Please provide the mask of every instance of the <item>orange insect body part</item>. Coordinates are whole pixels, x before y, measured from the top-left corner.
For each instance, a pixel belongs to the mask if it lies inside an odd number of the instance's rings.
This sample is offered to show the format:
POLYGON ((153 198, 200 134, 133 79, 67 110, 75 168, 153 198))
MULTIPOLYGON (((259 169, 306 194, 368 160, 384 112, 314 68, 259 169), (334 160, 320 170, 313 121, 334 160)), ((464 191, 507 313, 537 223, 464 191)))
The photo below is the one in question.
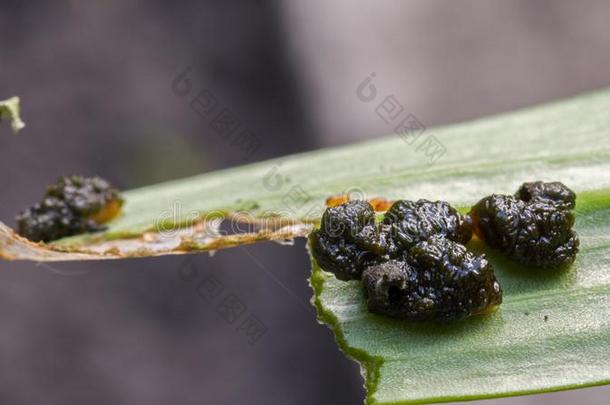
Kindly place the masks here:
MULTIPOLYGON (((386 199, 382 197, 376 197, 367 200, 372 206, 376 212, 386 212, 393 203, 393 201, 386 199)), ((350 201, 350 195, 344 194, 342 195, 337 195, 331 196, 326 199, 326 207, 329 208, 336 207, 350 201)))

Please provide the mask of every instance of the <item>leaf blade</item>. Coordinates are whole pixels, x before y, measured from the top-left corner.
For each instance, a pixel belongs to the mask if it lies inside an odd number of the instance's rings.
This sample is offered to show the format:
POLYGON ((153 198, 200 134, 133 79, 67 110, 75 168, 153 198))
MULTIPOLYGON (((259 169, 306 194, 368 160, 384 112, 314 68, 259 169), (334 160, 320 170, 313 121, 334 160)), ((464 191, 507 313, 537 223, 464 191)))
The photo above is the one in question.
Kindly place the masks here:
MULTIPOLYGON (((330 325, 344 351, 359 361, 365 372, 369 403, 407 403, 491 397, 545 391, 608 383, 610 370, 604 360, 610 358, 609 348, 602 343, 610 341, 610 239, 610 176, 604 175, 610 171, 610 90, 540 107, 434 130, 434 135, 448 149, 443 158, 431 166, 425 152, 395 136, 329 150, 317 151, 125 192, 125 215, 110 224, 109 231, 93 236, 78 236, 40 247, 35 260, 53 260, 80 252, 87 254, 96 244, 131 243, 146 249, 158 242, 146 242, 146 232, 155 231, 160 216, 175 224, 189 224, 189 215, 227 217, 242 210, 258 219, 283 217, 297 222, 318 218, 326 197, 355 187, 372 197, 443 199, 463 208, 490 193, 511 193, 524 180, 562 180, 579 193, 576 228, 581 237, 583 249, 571 271, 550 277, 530 275, 489 251, 490 256, 505 290, 505 301, 498 313, 485 318, 475 318, 449 328, 399 323, 367 313, 358 283, 340 283, 314 266, 311 282, 320 320, 330 325), (290 193, 296 185, 309 196, 301 206, 291 206, 290 193), (489 360, 503 359, 505 374, 489 360), (468 384, 455 382, 470 369, 468 384), (511 378, 510 385, 499 384, 502 379, 511 378), (371 345, 381 338, 384 347, 371 345), (177 202, 181 212, 171 211, 177 202)), ((15 244, 16 237, 0 226, 0 255, 15 244)), ((173 248, 164 251, 144 250, 141 255, 181 253, 173 248)), ((193 249, 202 251, 219 245, 201 244, 193 249)), ((485 249, 473 242, 472 249, 485 249)), ((125 257, 109 254, 102 258, 125 257)), ((285 238, 299 232, 282 234, 285 238)))
MULTIPOLYGON (((505 292, 503 304, 497 312, 488 316, 472 318, 457 325, 421 325, 393 320, 368 313, 361 287, 357 281, 343 283, 313 264, 312 286, 315 293, 314 302, 323 320, 336 334, 338 343, 344 351, 361 363, 375 379, 368 382, 368 402, 383 404, 454 401, 552 391, 610 383, 610 305, 610 239, 607 235, 610 228, 610 189, 600 193, 585 194, 580 198, 575 228, 581 237, 582 250, 571 270, 558 273, 533 273, 510 262, 493 252, 487 252, 505 292)), ((486 251, 479 240, 469 244, 473 250, 486 251)))

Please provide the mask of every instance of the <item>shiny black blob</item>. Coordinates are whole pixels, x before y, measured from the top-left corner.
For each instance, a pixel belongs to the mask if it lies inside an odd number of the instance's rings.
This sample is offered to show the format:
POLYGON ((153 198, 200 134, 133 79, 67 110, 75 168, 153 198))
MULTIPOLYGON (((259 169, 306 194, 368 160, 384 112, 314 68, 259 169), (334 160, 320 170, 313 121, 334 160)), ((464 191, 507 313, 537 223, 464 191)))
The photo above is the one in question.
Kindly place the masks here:
POLYGON ((401 259, 414 244, 431 236, 439 234, 461 243, 468 243, 472 234, 470 217, 462 215, 447 203, 441 201, 433 202, 422 200, 416 202, 403 200, 395 202, 385 214, 383 222, 378 225, 375 221, 375 211, 369 202, 355 200, 326 210, 322 218, 320 230, 314 231, 310 237, 313 254, 318 264, 325 270, 333 273, 341 280, 360 279, 363 270, 369 265, 393 259, 401 259))
POLYGON ((575 207, 576 196, 575 193, 561 182, 546 182, 538 181, 536 182, 531 182, 523 183, 515 195, 515 197, 525 202, 529 202, 536 198, 540 198, 553 201, 553 202, 565 204, 567 208, 572 209, 575 207))
POLYGON ((427 239, 434 235, 443 235, 449 239, 465 245, 472 237, 472 225, 470 217, 461 214, 447 202, 441 201, 432 202, 423 199, 416 202, 405 200, 396 201, 385 214, 384 223, 390 226, 392 239, 403 248, 409 248, 419 242, 427 239))
POLYGON ((491 195, 480 200, 470 211, 475 234, 493 248, 498 249, 517 262, 530 266, 548 269, 562 267, 573 263, 578 252, 579 240, 572 228, 575 218, 569 207, 574 206, 574 199, 566 192, 533 195, 530 190, 541 190, 538 186, 531 188, 525 183, 518 193, 524 199, 503 195, 491 195), (555 202, 551 197, 558 199, 555 202))
POLYGON ((363 274, 362 279, 367 297, 368 309, 372 312, 396 318, 420 321, 431 321, 445 323, 457 321, 471 315, 489 312, 502 302, 502 292, 493 272, 492 267, 483 255, 479 256, 469 251, 465 247, 442 236, 436 235, 425 241, 419 242, 411 248, 405 260, 393 260, 368 267, 363 274))
POLYGON ((41 241, 46 242, 81 233, 99 231, 105 229, 101 224, 117 214, 122 201, 117 190, 113 188, 108 182, 98 177, 88 178, 80 176, 61 177, 57 183, 48 187, 45 196, 42 201, 25 210, 17 216, 18 233, 23 236, 33 241, 41 241))
POLYGON ((370 204, 365 201, 354 200, 338 206, 326 209, 322 217, 320 229, 313 231, 310 236, 310 242, 312 253, 320 267, 326 271, 333 272, 340 280, 360 279, 363 270, 370 265, 379 261, 379 257, 385 254, 387 244, 384 236, 381 236, 375 222, 375 212, 370 204))
POLYGON ((100 212, 110 201, 119 200, 119 195, 118 190, 114 188, 105 180, 99 177, 67 176, 59 179, 56 184, 50 185, 47 189, 46 197, 54 197, 65 202, 68 207, 77 214, 83 216, 90 216, 100 212))

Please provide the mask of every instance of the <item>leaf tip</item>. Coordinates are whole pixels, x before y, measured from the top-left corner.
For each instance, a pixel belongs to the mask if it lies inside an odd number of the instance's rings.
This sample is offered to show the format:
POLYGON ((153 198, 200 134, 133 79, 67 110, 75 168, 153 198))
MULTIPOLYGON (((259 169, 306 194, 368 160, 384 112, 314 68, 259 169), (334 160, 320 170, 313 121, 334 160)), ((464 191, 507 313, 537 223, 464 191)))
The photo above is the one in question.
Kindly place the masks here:
POLYGON ((6 100, 0 101, 0 121, 3 119, 10 121, 13 132, 17 133, 25 127, 25 122, 21 119, 20 114, 20 97, 15 96, 6 100))

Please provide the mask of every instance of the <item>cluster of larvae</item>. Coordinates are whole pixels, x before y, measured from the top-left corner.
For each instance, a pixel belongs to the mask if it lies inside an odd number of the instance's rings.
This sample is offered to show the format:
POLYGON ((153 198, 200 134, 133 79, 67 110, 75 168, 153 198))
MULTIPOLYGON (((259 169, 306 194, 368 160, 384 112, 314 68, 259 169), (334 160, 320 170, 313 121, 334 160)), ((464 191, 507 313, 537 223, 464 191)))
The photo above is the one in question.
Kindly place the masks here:
POLYGON ((98 177, 69 176, 60 178, 55 184, 48 187, 42 201, 22 211, 17 217, 17 229, 19 234, 35 242, 47 242, 62 238, 87 232, 95 232, 105 229, 103 224, 117 216, 120 212, 123 201, 118 191, 105 180, 98 177))
POLYGON ((376 211, 369 202, 356 200, 328 208, 323 215, 320 228, 312 232, 309 242, 313 255, 321 269, 334 273, 339 280, 363 280, 369 311, 393 317, 417 321, 454 322, 472 315, 490 312, 502 302, 502 290, 491 265, 484 255, 478 255, 466 248, 474 232, 484 242, 524 265, 548 269, 562 267, 573 263, 578 249, 578 237, 572 229, 574 218, 575 194, 560 182, 533 182, 523 184, 514 196, 495 194, 484 198, 474 205, 468 215, 463 215, 446 202, 422 200, 416 201, 398 200, 391 205, 379 223, 376 219, 376 211))

